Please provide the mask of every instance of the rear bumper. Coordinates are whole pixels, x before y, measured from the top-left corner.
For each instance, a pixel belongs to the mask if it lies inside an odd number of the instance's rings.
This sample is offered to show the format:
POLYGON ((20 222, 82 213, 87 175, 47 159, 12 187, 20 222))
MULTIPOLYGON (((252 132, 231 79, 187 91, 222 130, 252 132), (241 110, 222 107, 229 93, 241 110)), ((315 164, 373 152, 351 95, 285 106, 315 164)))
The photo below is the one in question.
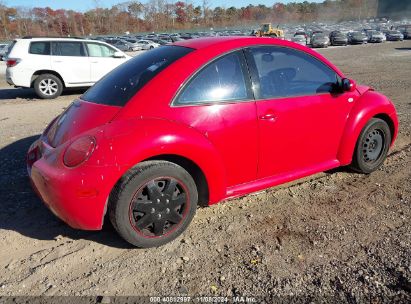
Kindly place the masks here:
POLYGON ((6 81, 9 85, 13 86, 15 85, 12 79, 12 73, 8 67, 6 70, 6 81))
POLYGON ((31 85, 31 78, 34 72, 29 69, 24 68, 23 64, 25 63, 21 62, 15 66, 6 68, 6 80, 8 84, 13 85, 17 87, 25 87, 29 88, 31 85))
POLYGON ((107 167, 96 168, 94 167, 81 166, 81 170, 78 168, 69 169, 63 165, 58 165, 58 160, 49 158, 41 153, 35 152, 38 156, 37 160, 30 157, 33 153, 36 149, 45 150, 40 146, 45 144, 38 139, 29 149, 27 168, 32 185, 35 191, 46 205, 54 214, 73 228, 87 230, 98 230, 102 228, 108 198, 110 191, 106 184, 101 181, 107 173, 107 167))

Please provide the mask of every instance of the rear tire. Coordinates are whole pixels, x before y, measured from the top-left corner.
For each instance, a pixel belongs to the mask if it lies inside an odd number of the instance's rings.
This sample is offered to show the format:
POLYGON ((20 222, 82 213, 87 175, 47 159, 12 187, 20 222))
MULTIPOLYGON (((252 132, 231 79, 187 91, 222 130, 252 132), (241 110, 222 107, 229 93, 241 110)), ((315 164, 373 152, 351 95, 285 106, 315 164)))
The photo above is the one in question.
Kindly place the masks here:
POLYGON ((173 163, 165 161, 147 161, 136 166, 130 170, 122 177, 113 190, 109 202, 109 214, 111 222, 121 237, 135 246, 142 248, 157 247, 174 240, 186 229, 195 215, 198 199, 198 192, 194 181, 190 174, 183 168, 173 163))
POLYGON ((367 123, 362 130, 358 139, 356 145, 351 166, 354 170, 363 173, 368 174, 378 169, 383 163, 387 155, 391 140, 391 132, 389 126, 384 120, 377 118, 372 118, 367 123))
POLYGON ((63 90, 63 86, 62 82, 59 77, 56 76, 52 74, 43 74, 38 76, 35 80, 33 85, 35 91, 38 96, 39 97, 43 99, 52 99, 56 98, 61 95, 61 94, 63 90))

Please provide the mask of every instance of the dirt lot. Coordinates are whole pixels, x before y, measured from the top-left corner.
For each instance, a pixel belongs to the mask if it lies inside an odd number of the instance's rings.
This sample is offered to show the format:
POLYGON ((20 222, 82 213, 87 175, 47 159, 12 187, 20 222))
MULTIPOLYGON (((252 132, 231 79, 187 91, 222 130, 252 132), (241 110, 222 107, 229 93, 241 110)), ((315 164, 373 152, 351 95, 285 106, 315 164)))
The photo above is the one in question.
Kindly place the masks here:
POLYGON ((89 232, 73 230, 53 216, 33 193, 26 176, 24 158, 28 146, 52 118, 61 112, 81 91, 76 91, 51 101, 37 100, 32 90, 12 89, 1 80, 0 88, 0 295, 88 295, 92 296, 107 295, 245 295, 262 296, 268 303, 286 296, 313 300, 331 296, 350 301, 367 301, 371 299, 400 302, 411 301, 411 89, 411 41, 374 45, 336 48, 319 50, 358 83, 369 84, 393 99, 398 111, 401 127, 398 139, 384 166, 372 175, 362 175, 343 169, 320 174, 291 185, 284 186, 198 210, 196 217, 186 233, 174 242, 157 249, 142 250, 131 248, 119 238, 107 222, 102 232, 89 232))

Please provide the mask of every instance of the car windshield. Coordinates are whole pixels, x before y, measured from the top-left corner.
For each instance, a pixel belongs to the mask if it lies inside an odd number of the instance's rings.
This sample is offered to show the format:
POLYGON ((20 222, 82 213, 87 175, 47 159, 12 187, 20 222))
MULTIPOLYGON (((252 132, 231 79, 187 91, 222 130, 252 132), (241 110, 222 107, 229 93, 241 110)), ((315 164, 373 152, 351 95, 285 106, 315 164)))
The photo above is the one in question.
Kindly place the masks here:
POLYGON ((118 67, 104 77, 82 95, 81 99, 95 103, 108 105, 123 106, 147 83, 159 73, 172 63, 193 51, 193 49, 179 46, 164 46, 146 52, 131 59, 118 67))

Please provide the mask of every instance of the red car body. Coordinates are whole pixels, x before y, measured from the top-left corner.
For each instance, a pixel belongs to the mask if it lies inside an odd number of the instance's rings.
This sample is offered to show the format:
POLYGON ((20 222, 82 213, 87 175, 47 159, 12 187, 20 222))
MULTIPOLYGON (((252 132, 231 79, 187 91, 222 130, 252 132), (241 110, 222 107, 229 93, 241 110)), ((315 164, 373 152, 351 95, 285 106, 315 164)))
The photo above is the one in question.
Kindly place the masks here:
POLYGON ((323 94, 248 101, 239 103, 233 102, 195 105, 173 105, 172 101, 176 94, 192 75, 213 59, 228 52, 257 45, 273 45, 300 51, 319 60, 336 72, 341 78, 345 78, 341 71, 320 54, 305 47, 288 41, 266 38, 224 38, 198 39, 179 42, 174 45, 195 49, 190 53, 177 60, 144 85, 124 107, 96 104, 79 98, 57 119, 53 121, 36 142, 31 147, 28 154, 28 171, 35 189, 47 206, 59 217, 72 227, 89 230, 101 230, 109 196, 118 180, 133 166, 149 159, 164 159, 191 166, 203 177, 203 190, 199 191, 204 202, 210 205, 228 198, 236 197, 333 168, 350 164, 359 134, 369 119, 379 117, 388 123, 392 131, 392 144, 397 134, 398 124, 395 108, 388 98, 366 86, 353 86, 353 90, 335 94, 323 94), (92 136, 95 140, 95 145, 87 160, 78 166, 68 168, 63 161, 65 150, 77 139, 85 136, 92 136))

